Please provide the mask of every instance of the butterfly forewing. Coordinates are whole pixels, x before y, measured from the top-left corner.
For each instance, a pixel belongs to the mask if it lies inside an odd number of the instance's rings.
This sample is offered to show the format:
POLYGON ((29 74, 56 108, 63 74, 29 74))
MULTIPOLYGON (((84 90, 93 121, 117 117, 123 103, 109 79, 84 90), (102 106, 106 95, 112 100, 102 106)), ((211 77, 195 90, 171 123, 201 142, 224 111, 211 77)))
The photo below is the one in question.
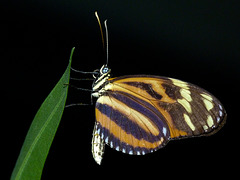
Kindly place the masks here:
POLYGON ((177 138, 204 135, 215 132, 222 126, 226 117, 226 113, 221 103, 216 98, 206 91, 192 84, 178 80, 159 76, 138 75, 136 76, 126 76, 109 79, 105 82, 101 90, 101 94, 96 103, 96 110, 97 130, 104 141, 111 147, 119 151, 130 154, 135 154, 140 155, 152 152, 164 146, 169 140, 177 138))

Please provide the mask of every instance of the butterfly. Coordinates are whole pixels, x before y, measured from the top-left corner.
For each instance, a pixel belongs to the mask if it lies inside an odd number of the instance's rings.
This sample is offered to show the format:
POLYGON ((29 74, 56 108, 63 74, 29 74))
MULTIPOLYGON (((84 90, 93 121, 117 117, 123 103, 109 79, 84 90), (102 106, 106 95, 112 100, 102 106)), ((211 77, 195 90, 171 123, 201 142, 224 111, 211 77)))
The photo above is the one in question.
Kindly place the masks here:
MULTIPOLYGON (((223 106, 219 100, 207 91, 193 84, 172 78, 152 75, 129 75, 112 78, 110 74, 111 70, 106 62, 99 70, 93 72, 95 78, 92 87, 92 96, 97 98, 96 102, 95 111, 96 121, 94 126, 92 142, 92 151, 93 157, 98 164, 101 164, 104 152, 105 144, 118 151, 132 155, 144 155, 155 151, 165 146, 170 140, 200 136, 207 136, 216 133, 225 123, 227 115, 223 106)), ((105 22, 106 36, 107 34, 107 27, 105 22)))

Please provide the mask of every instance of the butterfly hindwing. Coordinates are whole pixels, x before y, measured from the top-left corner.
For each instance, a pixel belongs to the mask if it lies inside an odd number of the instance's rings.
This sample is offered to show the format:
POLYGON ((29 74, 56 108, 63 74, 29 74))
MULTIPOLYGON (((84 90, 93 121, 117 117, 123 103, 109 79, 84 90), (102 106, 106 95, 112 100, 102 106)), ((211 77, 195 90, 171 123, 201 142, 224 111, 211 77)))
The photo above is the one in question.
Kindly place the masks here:
POLYGON ((122 92, 106 92, 106 95, 101 96, 96 103, 96 118, 99 123, 98 128, 101 136, 109 146, 119 151, 130 154, 145 154, 153 151, 165 145, 169 138, 169 131, 166 123, 165 123, 160 119, 161 115, 156 114, 157 110, 153 107, 147 103, 143 104, 138 98, 130 96, 122 92))
POLYGON ((203 135, 207 135, 213 133, 221 127, 226 117, 226 113, 221 103, 216 98, 206 91, 192 84, 178 80, 164 77, 156 76, 139 75, 135 76, 126 76, 109 79, 101 90, 101 94, 96 103, 96 119, 98 123, 98 129, 103 140, 111 147, 119 151, 130 154, 145 154, 156 150, 164 146, 171 139, 203 135))

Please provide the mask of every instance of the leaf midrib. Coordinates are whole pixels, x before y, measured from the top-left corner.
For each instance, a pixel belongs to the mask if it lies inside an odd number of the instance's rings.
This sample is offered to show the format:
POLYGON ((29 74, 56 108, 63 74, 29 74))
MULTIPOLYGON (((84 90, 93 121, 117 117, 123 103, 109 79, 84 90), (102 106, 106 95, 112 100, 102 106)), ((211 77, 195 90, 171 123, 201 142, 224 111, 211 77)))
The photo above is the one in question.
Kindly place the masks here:
POLYGON ((40 130, 38 134, 34 140, 27 153, 25 157, 21 166, 20 167, 18 172, 16 176, 16 179, 20 179, 21 176, 23 171, 26 166, 25 166, 28 161, 31 154, 36 144, 40 138, 42 134, 46 128, 53 116, 57 110, 59 106, 64 98, 65 94, 62 94, 61 98, 60 99, 49 116, 40 130))

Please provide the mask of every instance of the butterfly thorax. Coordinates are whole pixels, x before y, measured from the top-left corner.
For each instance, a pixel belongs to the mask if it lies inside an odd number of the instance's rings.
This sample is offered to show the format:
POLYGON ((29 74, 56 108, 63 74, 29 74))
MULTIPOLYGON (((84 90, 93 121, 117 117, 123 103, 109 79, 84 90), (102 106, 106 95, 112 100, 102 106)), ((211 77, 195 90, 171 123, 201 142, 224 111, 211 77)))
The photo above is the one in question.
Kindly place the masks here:
POLYGON ((100 68, 98 76, 96 76, 92 86, 92 91, 93 91, 91 95, 94 97, 100 97, 103 92, 103 87, 107 86, 108 80, 110 77, 111 68, 110 70, 107 66, 108 65, 103 65, 101 69, 100 68))

